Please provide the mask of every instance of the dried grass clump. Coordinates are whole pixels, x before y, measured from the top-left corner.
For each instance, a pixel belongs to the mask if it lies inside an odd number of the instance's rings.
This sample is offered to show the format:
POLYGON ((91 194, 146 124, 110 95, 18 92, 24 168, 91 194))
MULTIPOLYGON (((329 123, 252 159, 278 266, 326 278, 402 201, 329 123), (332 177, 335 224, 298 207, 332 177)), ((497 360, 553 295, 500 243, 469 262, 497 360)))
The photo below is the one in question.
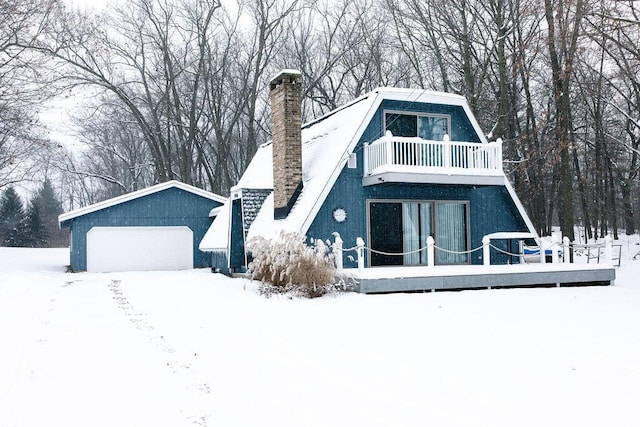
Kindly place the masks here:
POLYGON ((334 257, 327 245, 320 240, 313 240, 307 245, 305 236, 294 233, 286 233, 282 232, 276 239, 266 239, 262 237, 256 237, 247 242, 247 249, 251 252, 252 260, 248 267, 251 277, 262 282, 261 293, 268 296, 274 293, 287 293, 309 298, 318 297, 334 291, 336 287, 336 269, 334 263, 334 257))

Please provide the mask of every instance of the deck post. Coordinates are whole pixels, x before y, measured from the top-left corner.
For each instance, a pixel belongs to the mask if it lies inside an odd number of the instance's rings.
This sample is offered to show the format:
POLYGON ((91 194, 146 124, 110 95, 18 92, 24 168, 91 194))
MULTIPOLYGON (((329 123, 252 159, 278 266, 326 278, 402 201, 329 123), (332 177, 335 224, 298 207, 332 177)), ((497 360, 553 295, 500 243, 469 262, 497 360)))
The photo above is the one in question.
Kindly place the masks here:
POLYGON ((451 156, 452 154, 451 145, 447 143, 450 143, 450 139, 449 135, 445 134, 442 139, 443 143, 443 165, 445 169, 446 169, 450 168, 451 164, 451 156))
POLYGON ((570 251, 571 251, 569 238, 566 235, 563 239, 563 260, 565 264, 569 264, 571 261, 571 255, 570 251))
POLYGON ((370 153, 369 148, 368 150, 369 145, 366 141, 363 145, 363 168, 365 176, 369 175, 370 173, 369 169, 368 168, 369 162, 369 158, 370 153))
POLYGON ((385 134, 385 152, 386 156, 385 163, 387 165, 393 165, 394 163, 394 146, 392 138, 393 138, 393 135, 391 131, 387 130, 385 134))
POLYGON ((490 265, 490 239, 487 235, 482 238, 483 250, 483 265, 487 266, 490 265))
POLYGON ((428 235, 427 240, 427 264, 429 267, 434 266, 435 254, 434 248, 435 242, 433 237, 428 235))
POLYGON ((605 262, 609 264, 613 264, 612 247, 612 241, 611 237, 608 235, 604 237, 605 248, 604 252, 605 258, 605 262))
POLYGON ((335 265, 338 272, 341 272, 343 269, 343 241, 338 231, 333 233, 335 240, 332 246, 333 256, 334 254, 335 265))
POLYGON ((357 259, 358 271, 361 272, 364 270, 364 249, 365 245, 364 240, 360 237, 359 236, 356 240, 357 252, 357 259))
POLYGON ((498 138, 495 143, 497 148, 496 153, 496 158, 497 156, 496 163, 496 169, 502 172, 503 168, 502 154, 503 150, 503 142, 502 138, 498 138))
POLYGON ((548 246, 547 241, 548 240, 542 239, 541 238, 540 245, 540 263, 544 264, 545 262, 546 264, 546 250, 548 246))
POLYGON ((551 249, 552 259, 552 263, 556 265, 559 261, 559 246, 560 246, 556 236, 552 236, 551 249))

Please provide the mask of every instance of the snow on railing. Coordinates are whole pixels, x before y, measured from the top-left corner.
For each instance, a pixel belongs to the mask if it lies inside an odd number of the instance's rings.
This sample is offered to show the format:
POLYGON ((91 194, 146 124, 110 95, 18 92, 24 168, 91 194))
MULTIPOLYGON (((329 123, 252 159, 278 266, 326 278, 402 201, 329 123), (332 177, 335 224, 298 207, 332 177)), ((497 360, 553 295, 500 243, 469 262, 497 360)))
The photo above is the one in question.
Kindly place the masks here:
POLYGON ((364 153, 364 164, 365 176, 375 173, 378 168, 385 166, 409 166, 418 168, 451 169, 466 170, 470 172, 481 170, 489 170, 502 171, 502 140, 485 144, 481 143, 450 141, 446 134, 443 141, 426 140, 416 137, 395 137, 388 130, 386 135, 370 144, 365 144, 364 153))

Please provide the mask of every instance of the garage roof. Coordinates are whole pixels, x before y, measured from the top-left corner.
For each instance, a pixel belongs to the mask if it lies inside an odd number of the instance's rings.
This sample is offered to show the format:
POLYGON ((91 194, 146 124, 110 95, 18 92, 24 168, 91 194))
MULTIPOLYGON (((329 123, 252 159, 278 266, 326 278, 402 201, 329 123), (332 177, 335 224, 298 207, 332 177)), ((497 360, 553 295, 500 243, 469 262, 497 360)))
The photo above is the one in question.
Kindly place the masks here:
POLYGON ((227 200, 226 198, 218 195, 175 180, 169 181, 119 196, 90 205, 59 215, 58 219, 60 228, 69 225, 64 223, 74 218, 82 216, 103 209, 142 197, 174 187, 224 204, 227 200))

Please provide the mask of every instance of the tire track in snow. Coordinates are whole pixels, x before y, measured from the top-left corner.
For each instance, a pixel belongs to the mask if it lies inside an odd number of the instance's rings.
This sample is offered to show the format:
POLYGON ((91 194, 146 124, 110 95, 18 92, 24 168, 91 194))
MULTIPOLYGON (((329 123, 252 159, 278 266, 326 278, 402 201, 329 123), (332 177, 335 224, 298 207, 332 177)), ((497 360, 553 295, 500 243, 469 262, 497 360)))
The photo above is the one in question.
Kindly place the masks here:
MULTIPOLYGON (((204 398, 211 394, 211 387, 206 383, 202 382, 197 373, 195 372, 190 363, 185 363, 176 356, 176 349, 167 341, 163 335, 159 334, 151 323, 149 322, 147 314, 136 310, 127 298, 121 286, 121 280, 112 279, 108 287, 112 294, 112 297, 125 316, 147 340, 159 350, 169 356, 166 365, 171 373, 177 375, 187 382, 186 388, 196 393, 201 397, 204 398)), ((199 416, 193 415, 187 415, 190 421, 195 425, 206 427, 210 414, 204 414, 199 416)))

